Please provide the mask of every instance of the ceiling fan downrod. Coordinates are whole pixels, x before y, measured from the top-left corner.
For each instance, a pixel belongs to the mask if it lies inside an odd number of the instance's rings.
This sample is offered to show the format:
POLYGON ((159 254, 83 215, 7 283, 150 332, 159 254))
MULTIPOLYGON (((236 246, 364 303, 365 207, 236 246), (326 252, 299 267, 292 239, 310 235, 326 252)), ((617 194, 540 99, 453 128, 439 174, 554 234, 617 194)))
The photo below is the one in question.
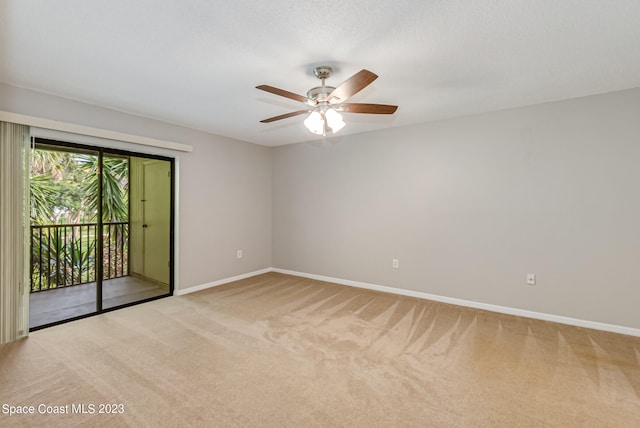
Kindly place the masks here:
POLYGON ((314 102, 315 105, 320 104, 328 104, 329 100, 329 95, 336 89, 333 87, 325 85, 325 79, 329 78, 333 70, 328 66, 318 66, 313 69, 313 72, 316 77, 321 80, 322 86, 311 88, 307 93, 307 97, 314 102))

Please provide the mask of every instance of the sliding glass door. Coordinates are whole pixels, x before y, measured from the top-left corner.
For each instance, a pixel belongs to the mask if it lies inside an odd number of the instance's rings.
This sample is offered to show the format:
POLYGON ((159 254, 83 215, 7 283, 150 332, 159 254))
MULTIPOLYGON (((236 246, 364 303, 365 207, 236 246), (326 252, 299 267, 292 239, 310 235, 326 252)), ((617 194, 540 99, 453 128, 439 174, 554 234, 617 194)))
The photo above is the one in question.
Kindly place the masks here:
POLYGON ((58 141, 36 139, 32 152, 31 167, 31 273, 30 328, 35 329, 170 295, 173 291, 173 159, 114 150, 77 145, 58 141))

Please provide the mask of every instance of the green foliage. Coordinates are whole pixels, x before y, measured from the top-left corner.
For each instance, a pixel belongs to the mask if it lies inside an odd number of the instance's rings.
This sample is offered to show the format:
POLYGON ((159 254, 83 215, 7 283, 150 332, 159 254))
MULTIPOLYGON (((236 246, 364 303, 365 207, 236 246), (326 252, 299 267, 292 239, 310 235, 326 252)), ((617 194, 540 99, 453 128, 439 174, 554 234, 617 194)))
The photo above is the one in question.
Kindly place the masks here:
MULTIPOLYGON (((128 215, 128 186, 129 164, 128 159, 109 157, 104 157, 103 161, 102 182, 102 217, 104 222, 112 222, 127 221, 128 215)), ((89 180, 85 181, 82 189, 85 195, 94 195, 98 194, 99 176, 97 173, 98 169, 98 160, 95 156, 79 155, 78 160, 83 169, 89 175, 89 180)), ((97 198, 89 198, 84 201, 88 210, 93 213, 97 213, 98 203, 97 198)))
POLYGON ((54 151, 36 149, 31 151, 31 156, 30 160, 31 172, 32 175, 44 175, 49 176, 53 179, 59 180, 61 177, 61 173, 68 161, 66 158, 66 153, 54 151))
POLYGON ((44 290, 95 281, 96 270, 95 265, 95 229, 91 230, 90 234, 71 238, 71 227, 53 227, 37 229, 33 236, 31 248, 33 264, 31 278, 31 285, 32 291, 44 290), (65 228, 68 235, 63 234, 65 228))
POLYGON ((52 177, 44 175, 36 175, 31 177, 30 181, 31 205, 31 219, 32 223, 41 224, 55 223, 54 212, 55 201, 57 197, 57 190, 54 185, 52 177))
POLYGON ((32 222, 39 224, 51 224, 89 222, 95 217, 95 213, 87 212, 87 208, 83 202, 86 197, 82 188, 85 182, 91 178, 82 169, 78 161, 78 154, 58 151, 36 149, 31 151, 31 192, 33 196, 31 201, 32 211, 32 222))
MULTIPOLYGON (((94 155, 36 149, 32 151, 31 162, 32 221, 37 224, 84 223, 95 222, 98 210, 98 202, 97 198, 100 175, 98 171, 98 157, 94 155)), ((103 160, 102 182, 103 188, 102 210, 104 222, 128 221, 128 210, 129 162, 127 158, 105 156, 103 160)))
MULTIPOLYGON (((103 222, 128 222, 128 213, 129 159, 119 157, 103 157, 102 174, 98 174, 98 157, 93 155, 50 150, 34 149, 31 153, 31 175, 30 180, 32 224, 43 225, 52 225, 51 228, 34 229, 32 248, 32 291, 95 281, 96 271, 96 244, 95 227, 90 234, 78 237, 81 233, 78 229, 72 238, 71 228, 52 226, 61 224, 95 223, 97 221, 99 180, 102 175, 102 206, 103 222)), ((119 272, 124 272, 123 262, 119 262, 119 272)), ((128 248, 128 242, 121 242, 121 248, 128 248)))

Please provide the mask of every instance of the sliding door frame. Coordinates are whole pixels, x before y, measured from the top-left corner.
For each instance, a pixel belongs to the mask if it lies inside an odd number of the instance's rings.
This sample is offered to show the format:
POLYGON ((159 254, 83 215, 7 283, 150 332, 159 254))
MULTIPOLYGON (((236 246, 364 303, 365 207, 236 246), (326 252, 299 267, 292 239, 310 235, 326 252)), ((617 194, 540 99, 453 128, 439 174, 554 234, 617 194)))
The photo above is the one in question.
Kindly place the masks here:
MULTIPOLYGON (((98 196, 97 229, 101 237, 103 228, 102 209, 102 199, 103 185, 102 172, 104 155, 112 155, 160 160, 169 162, 170 166, 170 231, 169 236, 170 240, 169 257, 169 289, 168 293, 131 302, 103 309, 102 292, 102 287, 104 268, 101 256, 100 263, 96 263, 96 311, 28 329, 34 331, 60 324, 97 315, 108 312, 172 296, 174 292, 175 284, 175 187, 176 180, 175 175, 175 158, 166 156, 135 152, 131 151, 69 142, 44 138, 35 137, 32 144, 39 146, 59 147, 66 148, 70 151, 90 151, 98 154, 99 175, 98 186, 98 196)), ((97 254, 102 254, 103 246, 103 239, 96 239, 97 254)), ((130 223, 131 206, 129 202, 129 221, 130 223)), ((129 186, 129 194, 131 191, 131 186, 129 186)))

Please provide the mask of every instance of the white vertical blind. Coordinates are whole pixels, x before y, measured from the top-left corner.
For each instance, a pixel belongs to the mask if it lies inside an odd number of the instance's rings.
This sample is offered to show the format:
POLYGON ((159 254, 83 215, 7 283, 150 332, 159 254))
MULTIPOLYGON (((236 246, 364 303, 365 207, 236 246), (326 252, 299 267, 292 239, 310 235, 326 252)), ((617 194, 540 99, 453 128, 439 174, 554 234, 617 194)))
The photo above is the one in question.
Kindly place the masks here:
POLYGON ((28 335, 29 323, 29 284, 27 272, 29 246, 27 242, 29 223, 28 211, 29 203, 28 169, 29 161, 29 126, 0 122, 0 344, 12 341, 28 335))

